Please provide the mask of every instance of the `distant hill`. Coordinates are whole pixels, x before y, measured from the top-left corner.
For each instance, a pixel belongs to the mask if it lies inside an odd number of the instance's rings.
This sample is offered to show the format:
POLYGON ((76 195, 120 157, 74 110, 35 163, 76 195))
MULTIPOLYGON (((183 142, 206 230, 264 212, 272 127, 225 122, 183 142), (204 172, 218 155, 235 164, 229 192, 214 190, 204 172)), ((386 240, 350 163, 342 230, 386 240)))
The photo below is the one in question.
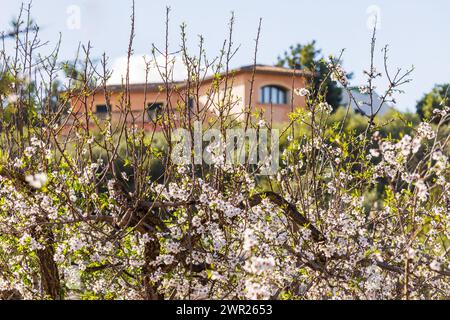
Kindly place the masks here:
MULTIPOLYGON (((370 95, 360 92, 358 87, 349 88, 354 99, 350 99, 349 93, 345 90, 343 90, 342 95, 342 99, 341 104, 348 107, 349 101, 352 108, 357 112, 363 112, 367 115, 371 115, 372 111, 370 107, 370 95), (358 104, 358 107, 355 102, 355 100, 358 104)), ((380 96, 375 92, 373 94, 373 112, 375 113, 381 105, 382 101, 380 96)), ((377 115, 383 115, 390 109, 394 107, 388 103, 384 103, 377 115)))

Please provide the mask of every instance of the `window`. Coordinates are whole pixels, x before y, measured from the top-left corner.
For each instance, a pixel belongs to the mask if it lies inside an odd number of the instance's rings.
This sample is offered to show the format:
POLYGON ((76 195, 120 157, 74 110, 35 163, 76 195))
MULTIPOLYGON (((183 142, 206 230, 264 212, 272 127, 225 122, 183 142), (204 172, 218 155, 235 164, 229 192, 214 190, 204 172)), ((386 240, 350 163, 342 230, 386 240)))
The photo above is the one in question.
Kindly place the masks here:
POLYGON ((105 119, 107 116, 109 110, 108 105, 104 104, 100 104, 102 105, 96 105, 96 116, 100 119, 105 119))
POLYGON ((260 89, 260 102, 266 104, 286 104, 287 102, 287 91, 283 88, 278 86, 270 85, 269 86, 265 86, 260 89))
POLYGON ((108 111, 108 106, 105 104, 101 104, 103 105, 97 105, 96 108, 96 113, 100 113, 99 114, 103 113, 107 113, 108 111))
POLYGON ((163 107, 163 103, 150 103, 149 105, 148 103, 147 110, 148 120, 153 121, 153 122, 157 121, 161 114, 163 107))
POLYGON ((195 104, 194 98, 189 98, 188 101, 188 108, 192 109, 194 106, 194 102, 195 104))

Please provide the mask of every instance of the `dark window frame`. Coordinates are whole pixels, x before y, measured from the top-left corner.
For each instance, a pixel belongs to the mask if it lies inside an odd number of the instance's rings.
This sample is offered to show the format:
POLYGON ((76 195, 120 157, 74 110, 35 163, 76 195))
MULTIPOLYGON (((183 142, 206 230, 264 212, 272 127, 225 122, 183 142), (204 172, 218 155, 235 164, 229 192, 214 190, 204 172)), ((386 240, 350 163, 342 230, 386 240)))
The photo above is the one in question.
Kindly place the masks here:
POLYGON ((288 90, 281 86, 275 85, 265 85, 260 88, 260 100, 259 98, 260 103, 265 104, 287 104, 288 98, 288 90))
POLYGON ((188 100, 187 106, 189 109, 193 109, 195 105, 195 99, 192 97, 191 96, 188 100))
POLYGON ((103 120, 108 116, 109 112, 112 109, 106 104, 97 104, 96 107, 95 114, 98 119, 103 120))
POLYGON ((155 102, 153 103, 148 103, 146 109, 147 120, 150 121, 155 122, 160 118, 162 110, 164 107, 164 103, 162 102, 155 102))
POLYGON ((95 113, 100 114, 108 113, 109 109, 107 104, 98 104, 97 106, 96 104, 96 109, 95 113), (100 109, 102 110, 99 110, 100 109))

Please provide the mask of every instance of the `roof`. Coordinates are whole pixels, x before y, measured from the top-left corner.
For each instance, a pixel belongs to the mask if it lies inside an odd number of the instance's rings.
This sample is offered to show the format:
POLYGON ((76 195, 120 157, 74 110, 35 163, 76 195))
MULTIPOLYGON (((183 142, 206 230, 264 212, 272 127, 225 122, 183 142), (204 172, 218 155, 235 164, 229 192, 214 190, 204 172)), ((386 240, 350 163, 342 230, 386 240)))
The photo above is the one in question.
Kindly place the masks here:
MULTIPOLYGON (((167 83, 161 82, 157 83, 133 83, 129 85, 130 92, 131 91, 144 91, 146 86, 148 91, 158 91, 161 87, 165 88, 167 83)), ((107 85, 106 88, 112 91, 119 91, 123 90, 124 86, 120 84, 115 84, 111 85, 107 85)), ((182 81, 174 81, 168 84, 170 85, 168 86, 173 87, 178 85, 182 86, 186 83, 182 81)))
MULTIPOLYGON (((285 75, 293 75, 305 77, 311 77, 314 73, 304 70, 296 70, 288 68, 258 64, 254 65, 252 64, 229 70, 229 75, 234 75, 242 73, 253 72, 257 73, 285 75)), ((147 91, 158 91, 161 87, 165 88, 167 84, 163 82, 156 83, 134 83, 129 85, 130 91, 144 91, 147 85, 147 91)), ((113 84, 115 85, 107 85, 107 88, 112 91, 120 91, 124 89, 122 85, 113 84)), ((182 87, 182 86, 186 85, 186 81, 174 81, 169 83, 170 87, 178 86, 182 87)), ((214 79, 214 75, 209 75, 203 79, 203 82, 207 82, 214 79)), ((225 71, 220 74, 225 76, 225 71)))
POLYGON ((265 73, 289 74, 291 75, 295 73, 296 75, 307 76, 312 76, 312 72, 304 70, 293 69, 289 68, 274 66, 258 64, 255 65, 251 64, 253 65, 248 65, 232 70, 232 72, 253 72, 254 67, 256 72, 265 73))

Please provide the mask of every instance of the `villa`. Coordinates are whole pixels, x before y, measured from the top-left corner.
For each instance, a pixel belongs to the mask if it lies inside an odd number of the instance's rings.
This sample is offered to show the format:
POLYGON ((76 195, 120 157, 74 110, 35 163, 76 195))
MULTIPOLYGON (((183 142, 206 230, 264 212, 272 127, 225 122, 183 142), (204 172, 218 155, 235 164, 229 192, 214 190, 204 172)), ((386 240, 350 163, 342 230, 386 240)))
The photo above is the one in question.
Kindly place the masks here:
MULTIPOLYGON (((312 76, 310 72, 279 67, 262 65, 250 65, 231 70, 226 74, 205 77, 196 84, 183 81, 165 83, 129 84, 129 115, 126 120, 141 124, 148 130, 152 128, 159 113, 165 108, 172 110, 182 110, 182 106, 192 109, 199 114, 219 114, 220 105, 225 103, 229 107, 228 116, 242 117, 247 107, 251 106, 251 111, 261 110, 266 121, 277 123, 287 122, 289 113, 295 108, 305 106, 305 97, 293 94, 293 88, 305 87, 308 78, 312 76)), ((79 115, 90 111, 102 120, 111 114, 111 122, 118 121, 123 117, 124 95, 124 87, 120 85, 107 85, 106 91, 101 87, 93 90, 86 100, 78 99, 72 101, 73 115, 79 115)), ((173 112, 173 116, 177 117, 177 112, 173 112)))

